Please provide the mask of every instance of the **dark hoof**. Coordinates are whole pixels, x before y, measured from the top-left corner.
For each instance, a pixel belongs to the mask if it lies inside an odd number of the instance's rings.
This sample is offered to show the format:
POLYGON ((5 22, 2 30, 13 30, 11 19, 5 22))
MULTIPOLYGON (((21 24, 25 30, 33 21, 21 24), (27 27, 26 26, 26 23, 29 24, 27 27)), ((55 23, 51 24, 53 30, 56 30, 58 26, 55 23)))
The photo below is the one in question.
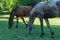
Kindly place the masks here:
POLYGON ((29 35, 32 35, 32 32, 28 32, 29 35))
POLYGON ((33 33, 29 30, 28 33, 30 35, 33 33))
POLYGON ((11 27, 8 27, 8 29, 11 29, 11 27))
POLYGON ((41 38, 44 37, 44 33, 41 33, 40 36, 41 38))
POLYGON ((26 28, 28 28, 27 24, 26 23, 26 28))
POLYGON ((54 39, 54 36, 51 36, 52 39, 54 39))
POLYGON ((51 32, 51 38, 54 38, 54 32, 51 32))
POLYGON ((15 27, 18 28, 18 26, 15 27))
POLYGON ((33 33, 28 33, 30 35, 33 33))

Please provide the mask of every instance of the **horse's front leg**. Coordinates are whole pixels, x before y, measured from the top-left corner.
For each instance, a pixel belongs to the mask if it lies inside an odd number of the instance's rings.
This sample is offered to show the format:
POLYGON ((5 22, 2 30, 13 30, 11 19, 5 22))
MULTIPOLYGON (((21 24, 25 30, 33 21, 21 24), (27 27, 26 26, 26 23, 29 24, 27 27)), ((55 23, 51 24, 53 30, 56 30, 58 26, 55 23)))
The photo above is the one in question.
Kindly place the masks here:
POLYGON ((40 21, 41 27, 41 32, 40 37, 43 37, 44 35, 43 23, 43 15, 39 14, 41 15, 38 16, 40 21))
POLYGON ((48 19, 49 18, 45 18, 45 19, 47 26, 49 29, 51 33, 51 37, 54 38, 54 33, 50 26, 48 19))
POLYGON ((16 17, 17 21, 16 22, 16 28, 18 28, 18 17, 16 17))
POLYGON ((43 18, 39 18, 40 20, 41 28, 41 32, 40 37, 43 37, 44 35, 43 23, 43 18))
POLYGON ((29 21, 27 25, 28 27, 28 33, 31 34, 32 34, 33 23, 36 16, 35 14, 31 14, 29 18, 29 21))
POLYGON ((27 25, 23 17, 21 17, 21 18, 26 26, 27 29, 27 25))

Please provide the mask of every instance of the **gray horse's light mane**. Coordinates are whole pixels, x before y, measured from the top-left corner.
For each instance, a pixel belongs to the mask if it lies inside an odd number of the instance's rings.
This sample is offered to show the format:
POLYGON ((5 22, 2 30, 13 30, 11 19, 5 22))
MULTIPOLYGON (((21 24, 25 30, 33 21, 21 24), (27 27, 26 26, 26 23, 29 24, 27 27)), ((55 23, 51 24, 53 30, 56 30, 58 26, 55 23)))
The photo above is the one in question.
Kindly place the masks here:
POLYGON ((60 1, 60 0, 50 0, 55 2, 57 1, 60 1))
POLYGON ((60 0, 51 0, 50 3, 56 3, 58 1, 60 1, 60 0))
POLYGON ((34 6, 34 7, 30 13, 31 14, 35 12, 37 8, 39 8, 43 6, 46 2, 40 2, 35 5, 37 6, 34 6))

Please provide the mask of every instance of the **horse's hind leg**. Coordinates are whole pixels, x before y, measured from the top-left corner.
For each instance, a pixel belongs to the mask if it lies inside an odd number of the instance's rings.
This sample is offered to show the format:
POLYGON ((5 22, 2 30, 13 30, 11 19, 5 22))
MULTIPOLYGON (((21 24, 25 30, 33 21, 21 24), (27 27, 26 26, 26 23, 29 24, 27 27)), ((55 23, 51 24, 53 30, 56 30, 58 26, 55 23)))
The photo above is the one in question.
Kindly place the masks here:
POLYGON ((43 23, 43 18, 39 18, 41 26, 41 32, 40 37, 43 37, 44 35, 43 23))
POLYGON ((16 28, 18 28, 18 18, 17 16, 17 20, 16 23, 17 21, 16 28))
POLYGON ((22 16, 21 18, 25 24, 26 26, 27 29, 27 24, 25 22, 24 18, 22 16))
POLYGON ((38 16, 40 21, 41 27, 41 32, 40 37, 43 37, 44 35, 43 23, 43 14, 42 16, 40 15, 38 16))
POLYGON ((47 26, 49 29, 51 33, 51 37, 53 38, 54 37, 54 33, 50 26, 48 19, 49 18, 45 18, 45 19, 47 26))

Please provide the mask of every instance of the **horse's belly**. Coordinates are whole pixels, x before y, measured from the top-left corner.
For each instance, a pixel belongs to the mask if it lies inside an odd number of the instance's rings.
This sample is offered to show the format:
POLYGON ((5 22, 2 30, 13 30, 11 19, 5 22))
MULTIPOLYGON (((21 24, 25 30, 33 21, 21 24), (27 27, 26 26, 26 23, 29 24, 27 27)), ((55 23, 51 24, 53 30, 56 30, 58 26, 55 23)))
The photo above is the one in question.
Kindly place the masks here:
POLYGON ((48 11, 44 12, 44 18, 53 18, 57 16, 59 14, 52 12, 54 11, 48 11))
POLYGON ((51 13, 49 14, 44 14, 44 18, 52 18, 56 17, 56 15, 51 13))
POLYGON ((44 18, 52 18, 56 17, 58 13, 52 10, 51 8, 47 7, 48 8, 44 8, 43 12, 44 10, 44 18))

